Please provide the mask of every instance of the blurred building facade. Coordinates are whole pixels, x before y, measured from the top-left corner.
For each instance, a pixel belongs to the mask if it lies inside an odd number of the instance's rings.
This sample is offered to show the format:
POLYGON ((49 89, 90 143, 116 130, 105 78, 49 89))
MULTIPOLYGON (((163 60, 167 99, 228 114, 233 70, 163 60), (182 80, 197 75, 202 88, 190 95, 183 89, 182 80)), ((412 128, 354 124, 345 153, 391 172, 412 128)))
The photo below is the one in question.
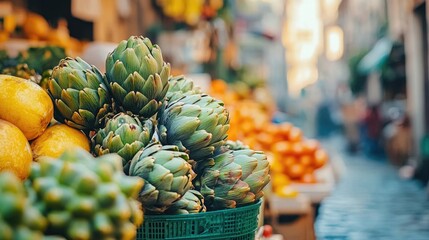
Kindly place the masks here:
POLYGON ((429 8, 427 0, 412 0, 404 1, 398 0, 388 1, 389 25, 390 35, 395 38, 403 38, 405 45, 405 51, 407 59, 406 64, 407 86, 407 111, 411 119, 414 148, 413 155, 416 157, 418 166, 424 171, 427 179, 429 169, 427 163, 428 161, 426 141, 429 130, 429 75, 428 70, 429 66, 428 57, 428 46, 429 42, 428 33, 428 17, 429 8))

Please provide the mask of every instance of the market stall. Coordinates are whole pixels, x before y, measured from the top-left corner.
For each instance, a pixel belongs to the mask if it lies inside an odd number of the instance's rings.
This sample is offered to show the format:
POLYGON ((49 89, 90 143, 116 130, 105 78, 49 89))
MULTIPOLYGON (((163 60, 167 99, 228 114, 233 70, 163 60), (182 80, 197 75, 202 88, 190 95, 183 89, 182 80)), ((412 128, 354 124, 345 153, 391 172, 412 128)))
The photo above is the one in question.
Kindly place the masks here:
MULTIPOLYGON (((0 180, 0 219, 0 239, 40 239, 45 236, 69 239, 257 239, 315 239, 313 226, 318 206, 332 191, 336 182, 336 168, 330 152, 317 140, 306 135, 305 126, 299 123, 300 116, 289 109, 288 87, 285 52, 281 37, 284 5, 279 3, 260 3, 221 1, 171 1, 130 1, 116 10, 114 1, 93 1, 88 8, 115 12, 108 21, 96 14, 83 15, 87 10, 71 5, 71 15, 57 20, 54 14, 47 16, 44 8, 33 1, 14 3, 8 1, 0 3, 0 86, 4 93, 0 97, 0 145, 0 180), (71 18, 84 18, 94 26, 89 33, 75 35, 71 18), (297 216, 298 221, 281 222, 285 216, 297 216), (141 16, 134 11, 141 8, 149 15, 141 16), (125 29, 123 19, 135 22, 125 29), (121 28, 117 35, 110 34, 114 28, 121 28), (14 185, 10 187, 5 183, 11 179, 14 185), (267 18, 261 26, 258 18, 267 18)), ((300 88, 293 84, 293 92, 300 88)))

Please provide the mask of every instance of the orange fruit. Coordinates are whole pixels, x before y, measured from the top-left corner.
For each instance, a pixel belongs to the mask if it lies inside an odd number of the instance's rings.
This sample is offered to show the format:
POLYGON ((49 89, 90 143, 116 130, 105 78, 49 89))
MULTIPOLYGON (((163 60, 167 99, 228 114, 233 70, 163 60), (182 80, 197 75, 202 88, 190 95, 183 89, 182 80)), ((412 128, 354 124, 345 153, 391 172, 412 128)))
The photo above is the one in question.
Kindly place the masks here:
POLYGON ((210 90, 215 93, 223 93, 227 91, 228 87, 228 86, 226 82, 220 79, 216 79, 211 82, 211 88, 210 90))
POLYGON ((300 129, 296 127, 292 127, 290 130, 288 137, 289 140, 293 142, 298 142, 302 140, 302 134, 303 136, 301 129, 300 129))
POLYGON ((315 152, 314 156, 313 163, 314 168, 319 168, 325 165, 328 160, 329 157, 325 150, 321 149, 319 149, 315 152))
POLYGON ((299 163, 306 167, 310 166, 313 162, 313 160, 311 156, 307 155, 302 155, 301 157, 300 155, 298 162, 299 160, 299 163))
POLYGON ((283 123, 279 125, 278 124, 279 131, 282 135, 287 136, 289 135, 289 133, 293 126, 292 124, 286 122, 284 123, 283 123))
POLYGON ((291 146, 291 151, 294 155, 299 156, 303 154, 304 152, 303 144, 300 142, 295 142, 291 144, 292 148, 291 146))
POLYGON ((18 127, 4 120, 0 120, 0 171, 11 171, 20 178, 23 179, 27 178, 30 172, 31 164, 33 159, 30 146, 25 136, 18 127))
POLYGON ((283 173, 284 169, 284 166, 281 161, 277 158, 275 158, 273 162, 270 165, 270 171, 274 173, 283 173))
POLYGON ((273 138, 270 134, 263 132, 259 133, 257 139, 259 143, 263 145, 264 147, 269 148, 271 147, 273 143, 274 143, 273 138))
POLYGON ((287 154, 291 153, 291 144, 287 141, 279 141, 281 142, 276 142, 272 147, 272 151, 278 153, 283 154, 287 154))
POLYGON ((320 143, 316 140, 311 139, 309 140, 305 140, 303 143, 304 152, 306 152, 308 154, 312 154, 320 147, 320 143))
POLYGON ((287 168, 288 168, 296 163, 297 163, 297 159, 293 156, 285 156, 282 161, 282 162, 286 169, 287 168))
POLYGON ((287 168, 287 172, 288 176, 292 179, 297 179, 301 177, 305 172, 305 169, 302 164, 296 163, 287 168))

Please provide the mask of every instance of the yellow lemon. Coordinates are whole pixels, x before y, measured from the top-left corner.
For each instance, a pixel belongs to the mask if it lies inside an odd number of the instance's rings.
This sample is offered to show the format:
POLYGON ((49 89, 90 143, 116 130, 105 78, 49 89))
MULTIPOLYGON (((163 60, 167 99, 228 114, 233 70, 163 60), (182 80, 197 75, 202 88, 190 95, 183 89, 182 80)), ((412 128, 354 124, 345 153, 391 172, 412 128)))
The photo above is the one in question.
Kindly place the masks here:
POLYGON ((10 123, 1 119, 0 122, 0 171, 8 170, 16 174, 19 178, 24 179, 28 177, 31 167, 32 159, 32 155, 29 143, 23 133, 17 127, 10 123))
POLYGON ((28 140, 34 139, 43 133, 46 128, 53 117, 53 113, 54 109, 52 101, 49 96, 41 87, 34 83, 25 79, 7 75, 0 75, 0 89, 2 89, 2 94, 0 94, 0 118, 13 124, 19 128, 24 134, 28 140))
POLYGON ((90 150, 90 145, 89 141, 85 135, 80 131, 70 127, 64 124, 58 124, 47 128, 43 133, 43 134, 36 139, 31 143, 31 150, 32 148, 34 158, 42 156, 46 156, 55 158, 60 156, 64 151, 78 147, 80 147, 88 151, 90 150))

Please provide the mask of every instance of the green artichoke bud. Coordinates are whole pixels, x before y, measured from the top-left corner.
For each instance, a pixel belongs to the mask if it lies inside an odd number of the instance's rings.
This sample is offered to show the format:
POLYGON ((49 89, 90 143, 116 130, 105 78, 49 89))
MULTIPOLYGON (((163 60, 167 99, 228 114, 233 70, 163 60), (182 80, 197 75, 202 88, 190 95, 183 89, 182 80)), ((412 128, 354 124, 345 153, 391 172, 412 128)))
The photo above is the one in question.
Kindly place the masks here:
POLYGON ((138 152, 132 160, 129 171, 129 176, 138 176, 145 180, 145 184, 139 195, 139 199, 142 203, 145 209, 152 212, 159 213, 163 212, 167 209, 174 203, 182 198, 182 197, 192 186, 192 180, 196 177, 192 169, 191 162, 187 154, 178 150, 177 146, 170 145, 164 146, 156 142, 153 142, 138 152))
POLYGON ((249 149, 249 146, 244 144, 244 143, 238 140, 237 141, 227 140, 225 144, 225 147, 230 150, 238 150, 249 149))
POLYGON ((38 206, 44 216, 47 216, 47 234, 61 236, 67 239, 134 239, 136 234, 136 227, 142 223, 143 214, 140 204, 136 199, 138 193, 143 186, 144 181, 137 177, 126 176, 122 171, 121 158, 116 154, 107 154, 95 159, 88 153, 83 150, 75 150, 64 153, 59 159, 43 158, 37 163, 33 164, 34 170, 27 182, 28 187, 33 190, 34 205, 38 206))
POLYGON ((51 79, 52 73, 52 69, 47 69, 49 70, 45 70, 42 74, 41 79, 39 85, 46 91, 48 91, 49 85, 48 86, 49 82, 50 77, 51 79))
POLYGON ((182 75, 179 76, 171 77, 170 76, 169 83, 169 88, 166 97, 167 101, 172 102, 179 99, 186 95, 189 95, 202 93, 199 87, 194 87, 194 84, 192 80, 186 78, 182 75))
POLYGON ((229 128, 229 115, 222 102, 204 94, 198 94, 194 95, 189 95, 167 104, 160 110, 158 118, 158 134, 162 144, 170 144, 178 146, 180 150, 188 153, 191 159, 195 160, 200 164, 204 162, 214 154, 215 150, 223 145, 227 136, 227 132, 229 128))
POLYGON ((42 78, 34 69, 30 69, 27 64, 23 63, 24 64, 19 64, 15 66, 8 67, 1 70, 0 73, 3 74, 10 75, 22 78, 27 79, 37 84, 40 84, 42 78))
POLYGON ((158 111, 163 101, 168 90, 168 78, 170 74, 170 65, 164 62, 159 45, 153 45, 149 39, 142 37, 132 36, 127 40, 121 41, 114 51, 107 56, 106 63, 106 76, 107 84, 113 96, 121 111, 127 111, 145 118, 150 118, 158 111))
POLYGON ((59 113, 58 119, 72 127, 83 130, 92 130, 98 128, 105 115, 108 113, 110 100, 107 88, 104 84, 104 76, 95 66, 91 66, 83 60, 79 58, 74 59, 69 57, 60 61, 59 65, 53 69, 52 76, 48 82, 48 92, 53 100, 55 106, 59 113))
POLYGON ((265 154, 261 151, 256 151, 249 149, 242 149, 240 150, 235 150, 232 152, 234 156, 234 162, 238 164, 242 167, 242 175, 241 180, 245 182, 249 185, 251 191, 255 196, 255 200, 259 199, 264 195, 262 189, 268 184, 270 180, 269 169, 269 163, 265 154))
POLYGON ((27 196, 24 185, 13 173, 7 172, 0 172, 0 239, 43 239, 43 232, 46 227, 46 220, 27 196))
POLYGON ((185 193, 185 194, 181 199, 174 203, 173 204, 166 212, 166 213, 173 214, 188 214, 195 213, 206 212, 206 208, 204 204, 204 196, 199 192, 195 190, 190 190, 185 193))
POLYGON ((238 164, 234 162, 234 156, 231 150, 213 157, 210 160, 200 176, 195 182, 196 187, 205 196, 205 203, 208 209, 212 210, 230 208, 234 208, 240 205, 250 203, 255 201, 255 194, 252 193, 248 184, 241 180, 243 174, 242 167, 238 164))
POLYGON ((150 142, 154 132, 154 125, 151 119, 144 121, 144 126, 137 117, 133 117, 124 113, 119 113, 112 118, 107 120, 106 126, 98 131, 92 140, 94 147, 94 153, 98 156, 109 153, 118 153, 122 158, 122 164, 126 170, 129 164, 129 163, 136 153, 150 142))

